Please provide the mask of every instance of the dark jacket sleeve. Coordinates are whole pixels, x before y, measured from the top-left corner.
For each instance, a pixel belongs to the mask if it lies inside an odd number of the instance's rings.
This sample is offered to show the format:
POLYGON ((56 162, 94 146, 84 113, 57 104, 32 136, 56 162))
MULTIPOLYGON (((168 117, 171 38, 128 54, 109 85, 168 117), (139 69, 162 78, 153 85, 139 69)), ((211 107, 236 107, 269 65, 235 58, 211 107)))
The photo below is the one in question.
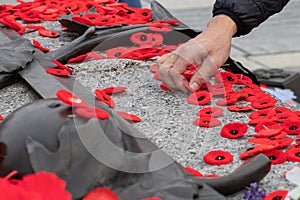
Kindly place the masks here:
POLYGON ((216 0, 213 10, 213 16, 217 15, 222 14, 228 15, 236 24, 238 28, 238 32, 234 35, 237 36, 244 35, 249 33, 252 29, 258 26, 263 22, 269 17, 274 14, 280 12, 283 8, 290 0, 216 0))

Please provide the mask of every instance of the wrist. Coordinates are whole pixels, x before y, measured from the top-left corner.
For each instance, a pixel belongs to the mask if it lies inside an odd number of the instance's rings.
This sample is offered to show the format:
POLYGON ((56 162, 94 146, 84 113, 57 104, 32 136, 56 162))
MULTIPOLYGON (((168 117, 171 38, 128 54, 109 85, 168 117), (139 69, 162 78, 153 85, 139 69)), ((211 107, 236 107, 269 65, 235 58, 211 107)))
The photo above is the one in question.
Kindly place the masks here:
POLYGON ((207 29, 211 29, 212 28, 214 30, 222 31, 223 34, 226 34, 232 37, 237 31, 237 26, 235 22, 228 16, 223 14, 222 14, 214 16, 214 17, 208 22, 207 29))

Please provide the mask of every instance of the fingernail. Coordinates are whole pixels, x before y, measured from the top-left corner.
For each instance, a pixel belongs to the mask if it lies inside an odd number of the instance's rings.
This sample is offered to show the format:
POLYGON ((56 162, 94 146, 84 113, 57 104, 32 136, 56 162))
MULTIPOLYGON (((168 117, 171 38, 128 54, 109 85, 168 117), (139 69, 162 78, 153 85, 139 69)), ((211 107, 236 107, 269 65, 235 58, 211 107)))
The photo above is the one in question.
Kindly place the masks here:
POLYGON ((199 85, 198 83, 194 82, 193 81, 190 85, 191 88, 196 91, 197 90, 198 90, 200 86, 199 85))

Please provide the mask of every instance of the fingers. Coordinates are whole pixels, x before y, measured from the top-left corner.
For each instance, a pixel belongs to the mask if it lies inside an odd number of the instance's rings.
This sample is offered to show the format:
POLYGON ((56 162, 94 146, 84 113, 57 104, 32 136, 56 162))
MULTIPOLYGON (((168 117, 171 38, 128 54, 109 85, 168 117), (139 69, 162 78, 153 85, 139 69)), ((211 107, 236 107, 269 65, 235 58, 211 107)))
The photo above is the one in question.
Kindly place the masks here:
POLYGON ((171 76, 170 75, 170 71, 172 68, 178 57, 177 55, 173 54, 168 54, 164 57, 162 57, 162 60, 158 61, 162 64, 157 63, 158 65, 158 71, 161 79, 165 84, 171 88, 176 88, 174 84, 171 76))

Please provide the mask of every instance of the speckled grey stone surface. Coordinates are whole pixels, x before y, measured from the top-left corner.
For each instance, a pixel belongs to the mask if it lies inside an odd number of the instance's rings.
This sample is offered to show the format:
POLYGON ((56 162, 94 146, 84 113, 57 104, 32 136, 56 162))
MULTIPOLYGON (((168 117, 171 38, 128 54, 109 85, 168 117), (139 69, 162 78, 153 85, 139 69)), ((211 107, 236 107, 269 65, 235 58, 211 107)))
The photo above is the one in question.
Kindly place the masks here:
MULTIPOLYGON (((220 126, 211 128, 204 128, 193 125, 193 121, 197 118, 196 113, 203 107, 190 105, 185 101, 188 95, 180 92, 171 92, 160 90, 160 82, 153 78, 153 74, 149 71, 149 67, 153 62, 146 62, 126 60, 111 60, 99 60, 80 64, 70 65, 74 70, 73 76, 85 86, 91 90, 114 86, 125 86, 128 88, 127 92, 113 96, 116 106, 115 110, 128 112, 136 115, 142 118, 143 122, 133 125, 137 128, 159 147, 184 166, 189 166, 194 168, 205 174, 210 174, 225 175, 232 171, 241 164, 238 154, 252 146, 247 141, 248 137, 252 136, 254 131, 250 125, 247 133, 242 139, 232 140, 221 138, 220 131, 223 125, 231 122, 240 122, 247 123, 249 113, 234 113, 227 111, 224 106, 225 114, 219 118, 223 124, 220 126), (234 157, 234 161, 228 165, 218 166, 212 166, 204 163, 202 159, 204 154, 215 149, 219 149, 229 151, 234 157)), ((11 112, 22 105, 33 101, 39 99, 39 96, 32 91, 23 81, 20 81, 10 86, 0 90, 0 113, 5 117, 11 112)), ((288 183, 284 177, 284 171, 299 164, 297 163, 286 162, 285 164, 274 166, 269 174, 260 184, 268 193, 278 189, 291 189, 295 186, 288 183)), ((74 35, 69 33, 64 33, 58 38, 44 38, 39 36, 35 31, 24 35, 28 39, 36 39, 44 46, 54 50, 71 41, 74 35)), ((46 22, 42 24, 50 29, 61 31, 60 26, 57 22, 46 22)), ((242 192, 229 197, 229 199, 242 199, 242 192)), ((217 100, 214 99, 212 105, 217 100)))

